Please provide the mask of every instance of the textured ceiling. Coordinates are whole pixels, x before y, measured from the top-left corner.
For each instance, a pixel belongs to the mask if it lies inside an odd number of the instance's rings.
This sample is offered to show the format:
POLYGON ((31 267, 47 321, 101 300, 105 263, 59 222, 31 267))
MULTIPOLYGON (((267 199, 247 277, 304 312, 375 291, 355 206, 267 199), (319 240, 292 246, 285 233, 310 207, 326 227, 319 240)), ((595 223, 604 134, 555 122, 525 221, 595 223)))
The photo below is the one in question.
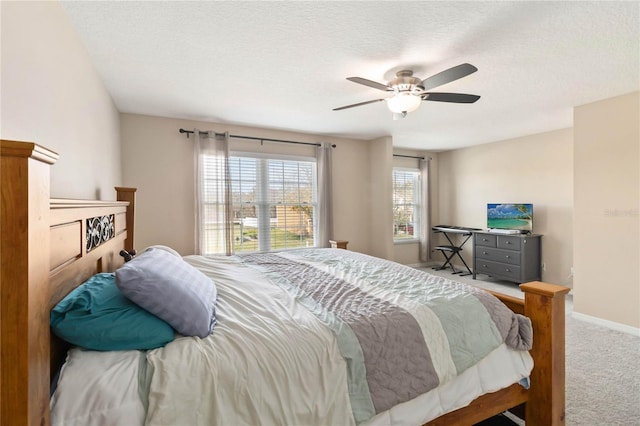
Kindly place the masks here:
POLYGON ((120 112, 244 125, 364 139, 392 135, 395 147, 436 150, 452 149, 572 126, 573 107, 640 89, 640 2, 458 2, 394 1, 372 2, 231 2, 63 2, 64 7, 120 112), (345 80, 353 75, 385 83, 400 69, 411 69, 420 79, 465 62, 475 65, 480 71, 434 90, 482 95, 476 104, 423 103, 418 110, 395 122, 384 102, 336 112, 331 108, 382 97, 383 92, 345 80))

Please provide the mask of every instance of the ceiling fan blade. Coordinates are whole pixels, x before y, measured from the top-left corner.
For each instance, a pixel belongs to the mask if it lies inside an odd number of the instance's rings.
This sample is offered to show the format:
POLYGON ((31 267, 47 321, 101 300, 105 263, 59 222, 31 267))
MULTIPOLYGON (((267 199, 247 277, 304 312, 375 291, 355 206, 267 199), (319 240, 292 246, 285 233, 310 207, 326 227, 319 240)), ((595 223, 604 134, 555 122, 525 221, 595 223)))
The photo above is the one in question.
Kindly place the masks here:
POLYGON ((423 80, 421 85, 426 91, 469 75, 477 71, 476 67, 467 63, 466 63, 450 68, 423 80))
POLYGON ((444 93, 438 92, 436 93, 426 93, 422 95, 422 99, 428 101, 450 102, 455 103, 473 103, 477 101, 481 96, 476 95, 457 93, 444 93))
POLYGON ((349 105, 336 108, 333 109, 333 111, 337 111, 346 109, 360 106, 377 102, 383 101, 386 99, 377 99, 375 100, 367 101, 349 105))
POLYGON ((359 77, 348 77, 347 80, 383 91, 387 91, 391 89, 388 86, 374 81, 359 77))

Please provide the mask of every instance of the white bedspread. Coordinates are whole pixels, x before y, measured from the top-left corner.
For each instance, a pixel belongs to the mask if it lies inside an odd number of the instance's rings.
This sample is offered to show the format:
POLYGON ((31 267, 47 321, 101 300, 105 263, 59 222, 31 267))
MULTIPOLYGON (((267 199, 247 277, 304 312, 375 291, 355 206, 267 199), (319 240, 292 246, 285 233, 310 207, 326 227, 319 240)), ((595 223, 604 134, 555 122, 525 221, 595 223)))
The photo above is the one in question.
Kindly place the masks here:
MULTIPOLYGON (((215 281, 218 291, 218 324, 213 334, 205 339, 182 337, 162 348, 150 351, 146 354, 148 372, 151 376, 146 425, 315 425, 344 425, 355 424, 346 383, 347 370, 334 336, 317 318, 279 287, 272 284, 253 268, 246 267, 233 258, 220 257, 214 264, 200 256, 189 256, 184 259, 201 270, 215 281)), ((136 352, 124 357, 126 368, 109 369, 108 393, 101 393, 99 383, 89 389, 84 385, 107 370, 103 364, 92 365, 93 359, 88 351, 77 351, 72 357, 82 358, 82 362, 69 363, 62 372, 59 387, 52 399, 52 424, 123 424, 108 419, 129 418, 131 424, 142 424, 139 405, 125 403, 121 394, 132 395, 140 390, 130 376, 144 377, 136 352), (115 411, 121 405, 120 417, 94 415, 101 410, 115 411), (85 423, 72 421, 72 419, 90 419, 85 423)), ((429 392, 377 415, 364 423, 368 425, 411 425, 422 424, 444 413, 464 406, 481 394, 501 389, 529 376, 533 362, 528 352, 511 350, 503 344, 478 363, 447 383, 429 392)))
POLYGON ((349 424, 353 422, 346 384, 346 367, 332 334, 309 312, 280 289, 267 281, 252 269, 237 264, 233 259, 222 258, 213 266, 200 257, 186 257, 187 261, 215 280, 218 290, 218 323, 213 334, 205 339, 193 338, 181 338, 161 349, 152 351, 146 356, 154 372, 151 384, 148 424, 189 424, 279 425, 349 424), (212 378, 201 377, 203 371, 211 371, 212 378), (304 329, 305 333, 297 333, 291 324, 304 329), (170 367, 179 363, 180 369, 170 367))

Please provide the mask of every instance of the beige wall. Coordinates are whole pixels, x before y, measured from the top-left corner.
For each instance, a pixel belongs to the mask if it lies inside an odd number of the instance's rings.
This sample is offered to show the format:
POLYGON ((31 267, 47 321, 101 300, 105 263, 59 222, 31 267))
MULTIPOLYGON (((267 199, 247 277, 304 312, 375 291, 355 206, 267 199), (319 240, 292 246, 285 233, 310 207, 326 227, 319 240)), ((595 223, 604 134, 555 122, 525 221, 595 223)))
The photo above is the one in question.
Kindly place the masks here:
POLYGON ((333 206, 334 230, 333 234, 335 238, 349 241, 348 249, 370 254, 371 240, 375 237, 372 233, 371 218, 369 207, 371 203, 371 197, 369 178, 371 172, 369 160, 371 147, 369 141, 361 140, 345 140, 333 139, 338 146, 333 151, 332 159, 333 165, 332 181, 333 185, 333 206))
MULTIPOLYGON (((333 167, 333 193, 334 219, 333 238, 349 241, 349 249, 410 264, 419 263, 417 244, 393 245, 392 223, 391 172, 393 163, 391 138, 382 138, 370 141, 330 138, 320 136, 239 126, 128 114, 121 114, 122 164, 124 185, 137 187, 137 210, 136 247, 141 248, 154 244, 168 244, 184 255, 194 253, 193 151, 190 139, 178 132, 179 128, 209 130, 250 136, 314 142, 323 141, 335 143, 337 147, 332 151, 333 167)), ((265 143, 262 147, 258 142, 234 141, 233 150, 277 152, 295 155, 314 155, 313 149, 294 145, 265 143)), ((433 188, 437 195, 437 160, 435 170, 433 188)), ((425 155, 421 152, 412 152, 408 155, 425 155)))
POLYGON ((575 172, 574 185, 574 264, 575 268, 574 291, 574 311, 580 313, 640 328, 640 260, 639 193, 640 97, 639 92, 629 94, 577 107, 574 111, 574 168, 575 172))
POLYGON ((391 137, 383 137, 370 142, 370 172, 369 181, 370 203, 367 209, 371 219, 371 254, 380 258, 393 259, 393 225, 392 202, 392 174, 393 150, 391 137))
MULTIPOLYGON (((572 286, 571 272, 573 251, 572 207, 573 203, 573 135, 571 128, 441 153, 439 155, 439 223, 486 229, 486 204, 505 202, 534 204, 533 232, 542 235, 542 261, 545 265, 542 275, 543 281, 572 286)), ((471 267, 472 244, 470 240, 464 248, 464 256, 471 267)))
POLYGON ((51 196, 60 198, 115 199, 113 187, 121 184, 119 125, 119 115, 87 53, 58 2, 4 2, 0 3, 1 13, 1 138, 34 142, 60 153, 60 158, 51 170, 51 196))
MULTIPOLYGON (((312 142, 333 142, 338 146, 332 151, 333 169, 334 239, 349 240, 349 249, 371 254, 370 171, 371 148, 377 145, 367 141, 331 138, 321 136, 202 122, 128 114, 122 114, 120 118, 122 146, 122 164, 124 185, 138 187, 137 200, 136 247, 141 248, 154 244, 168 244, 184 255, 194 253, 193 151, 191 141, 177 131, 181 128, 208 130, 250 136, 312 142)), ((309 155, 309 148, 289 144, 244 142, 231 147, 237 150, 254 150, 258 152, 276 152, 299 155, 309 155)))

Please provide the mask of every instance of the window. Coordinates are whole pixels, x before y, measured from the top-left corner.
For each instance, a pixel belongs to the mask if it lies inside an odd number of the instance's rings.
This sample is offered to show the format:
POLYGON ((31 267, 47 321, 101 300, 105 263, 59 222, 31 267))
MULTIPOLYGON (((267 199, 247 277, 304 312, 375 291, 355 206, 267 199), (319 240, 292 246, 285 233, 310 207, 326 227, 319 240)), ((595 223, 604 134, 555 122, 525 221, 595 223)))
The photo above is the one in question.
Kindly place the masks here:
POLYGON ((416 169, 408 169, 394 168, 393 173, 393 213, 394 241, 402 240, 417 239, 419 234, 419 216, 420 200, 419 193, 420 171, 416 169))
MULTIPOLYGON (((230 155, 229 160, 231 187, 231 207, 233 222, 233 249, 235 253, 277 250, 317 246, 314 239, 315 231, 317 205, 316 200, 316 159, 295 159, 254 157, 246 153, 240 155, 230 155)), ((219 207, 213 204, 212 208, 219 207)))

